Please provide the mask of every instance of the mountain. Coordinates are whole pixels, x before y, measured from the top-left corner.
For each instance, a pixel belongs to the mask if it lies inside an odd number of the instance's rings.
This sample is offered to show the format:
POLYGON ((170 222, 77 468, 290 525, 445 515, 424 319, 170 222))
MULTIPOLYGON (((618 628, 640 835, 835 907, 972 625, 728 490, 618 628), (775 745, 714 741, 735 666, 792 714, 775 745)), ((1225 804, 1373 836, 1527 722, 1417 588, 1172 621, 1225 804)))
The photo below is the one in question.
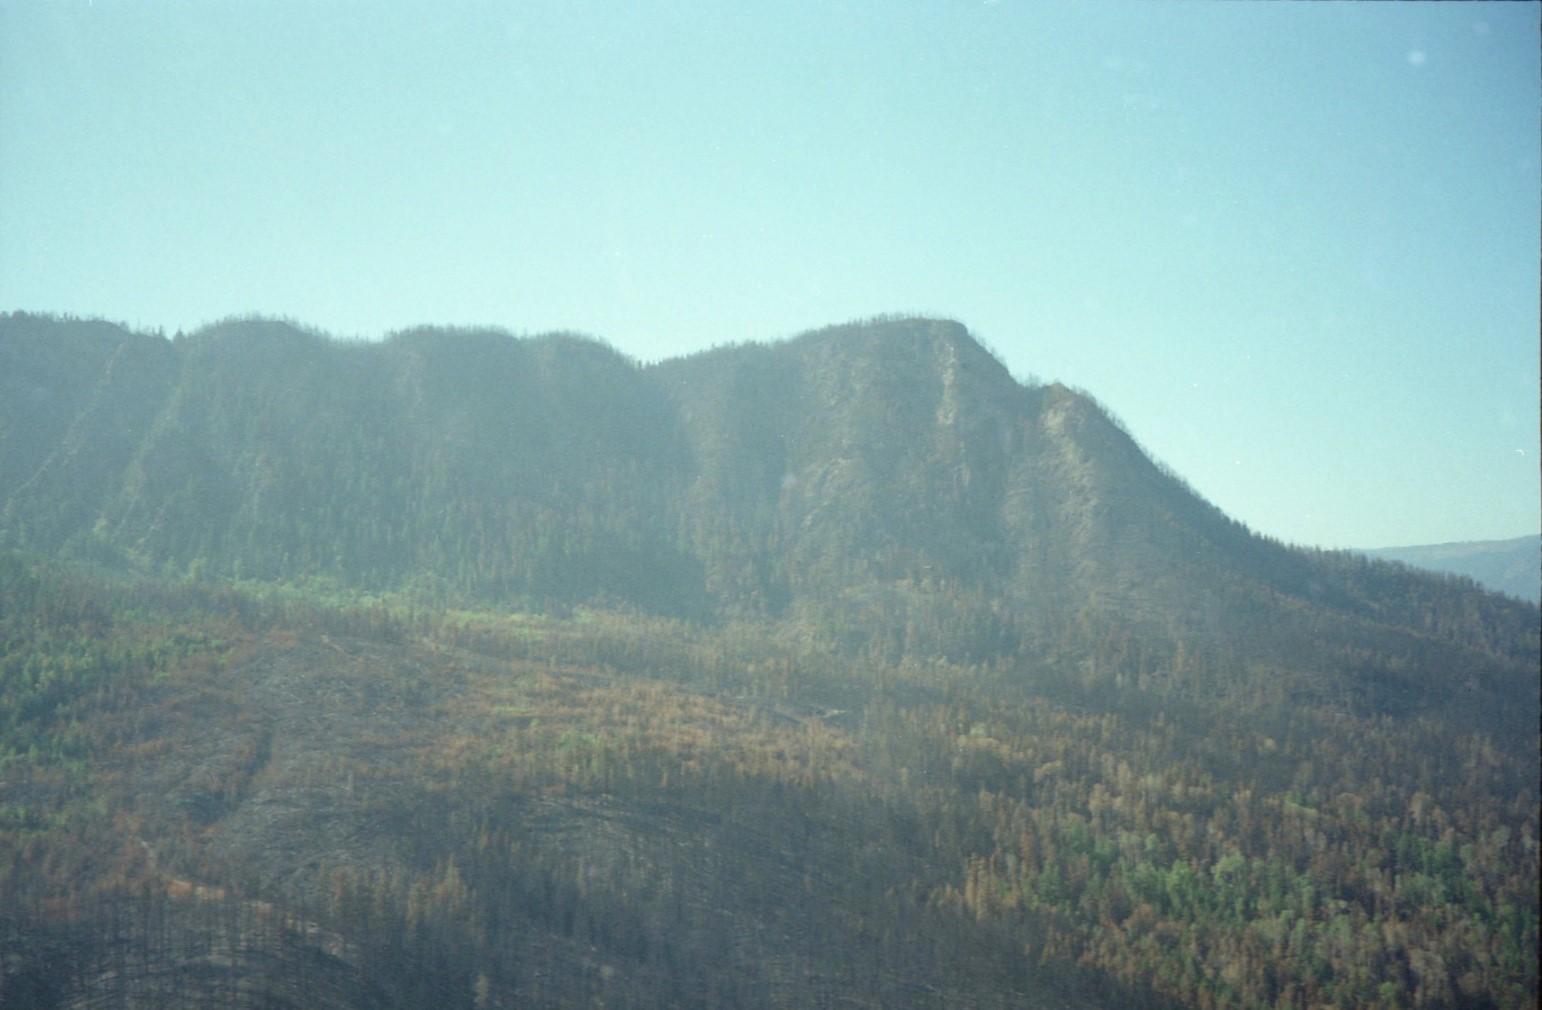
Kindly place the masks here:
MULTIPOLYGON (((643 369, 595 341, 560 335, 521 339, 490 331, 413 330, 374 344, 342 344, 284 323, 239 319, 172 341, 89 324, 12 315, 0 330, 0 346, 19 397, 48 409, 8 419, 0 464, 0 544, 168 577, 330 579, 344 584, 540 606, 611 600, 685 618, 787 617, 869 646, 908 622, 912 641, 888 641, 889 652, 988 653, 1032 637, 1082 609, 1140 623, 1171 637, 1198 635, 1218 645, 1283 600, 1314 619, 1448 623, 1472 607, 1463 595, 1391 567, 1292 549, 1250 534, 1153 462, 1093 399, 1061 386, 1022 387, 955 322, 899 320, 832 328, 776 345, 728 347, 643 369)), ((1474 634, 1532 619, 1524 610, 1485 600, 1474 634)), ((1262 637, 1316 634, 1274 612, 1262 637)))
POLYGON ((1062 386, 1020 384, 956 322, 880 319, 643 366, 586 337, 427 327, 348 344, 282 321, 233 319, 172 340, 95 322, 10 314, 0 327, 0 1006, 298 1006, 311 997, 333 1007, 672 1006, 1531 1006, 1536 996, 1540 611, 1468 582, 1353 553, 1295 549, 1250 533, 1153 461, 1091 396, 1062 386))
POLYGON ((1476 541, 1370 549, 1360 552, 1374 558, 1400 562, 1418 568, 1464 576, 1491 590, 1536 603, 1542 600, 1542 536, 1533 535, 1498 541, 1476 541))
POLYGON ((24 317, 9 320, 1 337, 29 398, 50 404, 48 424, 16 418, 7 429, 3 536, 18 548, 103 559, 168 576, 271 577, 323 576, 384 588, 432 577, 458 593, 532 601, 583 602, 602 592, 650 609, 694 615, 817 609, 840 597, 856 608, 944 584, 1032 615, 1066 597, 1178 623, 1224 603, 1224 597, 1186 598, 1193 566, 1244 569, 1272 588, 1304 593, 1312 569, 1293 554, 1252 537, 1153 465, 1093 401, 1064 387, 1023 388, 957 324, 918 320, 830 329, 776 346, 727 348, 643 370, 595 342, 560 336, 518 340, 499 333, 415 330, 374 345, 341 345, 283 324, 252 320, 221 324, 176 342, 24 317), (79 363, 68 371, 26 349, 45 338, 52 355, 79 363))

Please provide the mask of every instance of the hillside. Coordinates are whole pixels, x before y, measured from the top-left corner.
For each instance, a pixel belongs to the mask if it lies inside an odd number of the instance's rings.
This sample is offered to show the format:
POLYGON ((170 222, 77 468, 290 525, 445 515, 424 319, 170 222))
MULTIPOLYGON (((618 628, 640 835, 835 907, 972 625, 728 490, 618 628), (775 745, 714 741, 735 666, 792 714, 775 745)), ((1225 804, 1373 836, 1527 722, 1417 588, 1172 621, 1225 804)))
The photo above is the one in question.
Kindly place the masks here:
POLYGON ((834 328, 775 345, 734 346, 643 369, 598 342, 561 335, 521 339, 490 331, 414 330, 375 344, 342 344, 276 321, 228 321, 173 342, 94 325, 13 315, 0 322, 0 355, 16 393, 0 446, 0 545, 164 578, 329 579, 342 585, 536 608, 608 601, 688 619, 782 618, 895 655, 983 656, 1020 646, 1083 609, 1133 622, 1168 639, 1197 636, 1221 648, 1237 638, 1317 639, 1320 621, 1391 628, 1464 628, 1450 643, 1511 641, 1535 621, 1531 611, 1384 565, 1290 549, 1250 534, 1156 465, 1091 398, 1060 386, 1022 387, 956 323, 914 319, 834 328), (22 402, 47 404, 37 421, 22 402))
POLYGON ((1506 540, 1465 542, 1370 549, 1362 552, 1374 558, 1401 562, 1414 567, 1468 577, 1486 588, 1535 603, 1542 601, 1542 537, 1534 535, 1506 540))
POLYGON ((0 321, 0 1006, 665 1007, 1523 1007, 1536 1000, 1540 612, 1467 583, 1352 554, 1296 550, 1250 534, 1157 464, 1085 393, 1018 383, 957 324, 917 319, 854 325, 642 367, 586 338, 425 329, 349 345, 275 321, 234 321, 171 341, 95 323, 12 315, 0 321))

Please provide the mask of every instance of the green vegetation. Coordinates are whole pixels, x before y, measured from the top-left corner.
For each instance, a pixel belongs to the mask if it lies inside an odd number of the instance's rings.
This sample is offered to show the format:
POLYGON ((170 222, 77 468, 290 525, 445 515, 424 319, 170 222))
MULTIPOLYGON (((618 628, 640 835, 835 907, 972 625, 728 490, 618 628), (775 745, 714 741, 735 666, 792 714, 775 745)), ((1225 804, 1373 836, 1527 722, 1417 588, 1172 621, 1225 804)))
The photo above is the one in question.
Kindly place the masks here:
POLYGON ((406 332, 380 345, 343 345, 283 324, 237 320, 173 342, 96 325, 13 315, 0 320, 0 544, 0 681, 0 1006, 649 1007, 1531 1007, 1538 996, 1538 609, 1400 566, 1270 543, 1227 519, 1150 461, 1094 402, 1063 387, 1022 387, 953 324, 889 320, 641 368, 591 340, 459 331, 406 332))
MULTIPOLYGON (((242 921, 271 906, 351 945, 329 972, 386 986, 375 998, 449 1000, 451 1005, 576 1005, 595 996, 653 1005, 806 1005, 821 992, 884 993, 909 1005, 950 1005, 906 990, 924 984, 952 994, 1150 1006, 1531 1006, 1536 992, 1538 799, 1535 738, 1501 738, 1420 716, 1355 715, 1249 693, 1193 694, 1172 673, 1172 657, 1084 655, 1068 641, 1039 661, 881 663, 747 624, 712 629, 628 613, 584 611, 565 618, 296 601, 184 587, 97 585, 4 564, 6 742, 0 863, 8 927, 114 915, 127 945, 134 902, 161 901, 163 938, 198 950, 196 921, 242 921), (1128 686, 1114 694, 1087 684, 1089 658, 1128 686)), ((234 968, 279 987, 292 961, 265 959, 295 936, 257 917, 234 968)), ((72 941, 99 959, 117 957, 100 937, 72 941)))

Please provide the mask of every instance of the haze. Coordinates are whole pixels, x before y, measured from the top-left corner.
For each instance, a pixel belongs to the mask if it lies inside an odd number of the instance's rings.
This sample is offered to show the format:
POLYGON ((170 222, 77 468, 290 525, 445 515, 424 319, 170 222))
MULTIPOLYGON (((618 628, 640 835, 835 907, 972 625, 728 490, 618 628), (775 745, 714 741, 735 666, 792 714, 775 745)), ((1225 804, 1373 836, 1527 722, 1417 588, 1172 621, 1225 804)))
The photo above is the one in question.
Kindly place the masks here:
POLYGON ((1288 542, 1364 547, 1513 537, 1538 530, 1539 6, 1532 4, 787 4, 761 10, 655 4, 0 4, 0 308, 101 316, 171 333, 246 311, 285 316, 343 335, 373 337, 417 323, 495 323, 518 331, 581 330, 648 361, 730 341, 765 340, 884 311, 957 317, 994 348, 1015 373, 1083 386, 1116 411, 1144 446, 1231 515, 1288 542))

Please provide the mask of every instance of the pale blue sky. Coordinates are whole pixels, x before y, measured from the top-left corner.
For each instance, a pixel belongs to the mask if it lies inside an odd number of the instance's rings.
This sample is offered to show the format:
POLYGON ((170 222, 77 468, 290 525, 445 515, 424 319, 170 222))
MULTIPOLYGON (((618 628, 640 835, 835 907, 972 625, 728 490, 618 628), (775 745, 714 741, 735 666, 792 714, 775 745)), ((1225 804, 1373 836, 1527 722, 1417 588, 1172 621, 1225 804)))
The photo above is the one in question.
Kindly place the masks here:
POLYGON ((877 312, 918 312, 961 319, 1019 374, 1085 387, 1112 409, 1148 450, 1253 529, 1293 542, 1362 547, 1514 536, 1539 530, 1538 365, 1542 89, 1538 4, 904 3, 617 3, 0 2, 0 308, 96 315, 171 332, 237 313, 281 314, 343 336, 372 336, 419 323, 496 324, 516 332, 587 331, 646 361, 732 341, 771 339, 877 312))

